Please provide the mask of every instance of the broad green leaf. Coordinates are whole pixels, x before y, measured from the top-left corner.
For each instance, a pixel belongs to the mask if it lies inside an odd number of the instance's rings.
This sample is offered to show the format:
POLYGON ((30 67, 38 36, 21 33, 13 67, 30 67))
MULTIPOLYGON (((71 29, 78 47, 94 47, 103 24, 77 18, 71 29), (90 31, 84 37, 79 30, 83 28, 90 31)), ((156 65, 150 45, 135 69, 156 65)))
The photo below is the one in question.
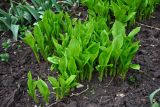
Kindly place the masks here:
POLYGON ((38 11, 29 4, 26 2, 25 8, 31 13, 36 20, 38 20, 40 15, 39 16, 38 11))
POLYGON ((64 91, 66 84, 65 79, 61 76, 60 75, 59 79, 58 79, 62 89, 63 89, 64 92, 65 90, 64 91))
POLYGON ((100 43, 97 43, 93 42, 86 50, 87 53, 92 54, 96 54, 99 49, 100 45, 100 43))
POLYGON ((104 50, 100 53, 98 61, 99 63, 100 64, 96 66, 96 68, 100 73, 100 79, 102 82, 103 75, 105 74, 103 74, 105 67, 109 66, 111 64, 107 64, 109 63, 112 52, 112 46, 111 46, 107 48, 104 49, 106 50, 104 50))
POLYGON ((120 22, 116 20, 114 24, 113 23, 112 32, 113 38, 116 38, 118 36, 122 36, 120 35, 124 36, 125 34, 125 26, 120 22))
POLYGON ((50 102, 49 101, 49 97, 50 93, 49 89, 47 85, 43 80, 39 79, 37 85, 37 86, 39 90, 39 91, 43 97, 46 103, 50 102))
POLYGON ((38 100, 36 96, 36 90, 37 82, 32 79, 32 75, 30 70, 28 73, 28 81, 27 82, 28 90, 27 90, 29 95, 32 96, 35 102, 38 103, 38 100))
POLYGON ((129 21, 131 18, 135 18, 134 17, 136 13, 137 12, 133 12, 129 14, 126 18, 125 22, 129 21))
POLYGON ((66 81, 66 85, 68 85, 68 86, 75 80, 76 76, 77 75, 71 75, 66 81))
POLYGON ((49 76, 48 79, 50 83, 51 83, 54 88, 57 87, 59 87, 59 83, 56 78, 49 76))
POLYGON ((130 66, 131 68, 136 70, 140 70, 140 65, 138 64, 131 64, 130 66))
POLYGON ((106 44, 108 44, 110 42, 109 37, 109 33, 105 30, 103 30, 100 35, 100 38, 101 46, 106 46, 106 44))
POLYGON ((79 58, 80 59, 76 61, 79 61, 77 62, 82 64, 78 65, 79 66, 83 67, 79 69, 81 69, 87 64, 92 55, 91 55, 87 53, 85 54, 81 53, 79 58))
POLYGON ((80 43, 76 38, 72 38, 69 44, 68 48, 70 52, 70 55, 74 57, 80 56, 79 55, 81 51, 81 47, 80 43))
POLYGON ((60 60, 60 58, 56 56, 51 56, 53 57, 49 57, 47 58, 49 62, 51 62, 53 64, 59 64, 60 60))
POLYGON ((68 73, 66 72, 67 70, 68 64, 68 60, 66 56, 62 56, 64 57, 60 58, 59 67, 58 68, 60 72, 64 78, 68 78, 68 73))
POLYGON ((140 27, 138 27, 134 29, 129 33, 128 38, 133 39, 134 36, 140 31, 140 27))
POLYGON ((13 39, 17 41, 18 37, 19 25, 15 25, 11 24, 11 30, 13 34, 13 39))
POLYGON ((29 22, 33 21, 32 20, 32 18, 30 14, 28 13, 30 12, 25 11, 23 15, 24 19, 25 19, 29 22))
POLYGON ((70 57, 68 64, 68 69, 71 74, 76 74, 77 72, 77 66, 75 62, 75 59, 72 57, 70 57))
POLYGON ((123 43, 123 36, 121 35, 115 38, 114 39, 112 43, 113 51, 113 56, 118 58, 122 50, 121 47, 122 49, 123 43))

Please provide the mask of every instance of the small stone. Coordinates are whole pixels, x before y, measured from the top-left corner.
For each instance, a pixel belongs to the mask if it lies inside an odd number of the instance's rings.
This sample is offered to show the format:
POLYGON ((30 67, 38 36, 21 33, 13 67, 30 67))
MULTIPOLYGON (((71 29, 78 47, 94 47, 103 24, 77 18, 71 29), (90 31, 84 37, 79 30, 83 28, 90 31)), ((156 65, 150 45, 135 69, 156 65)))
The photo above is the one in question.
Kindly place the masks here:
POLYGON ((119 93, 115 95, 118 97, 122 97, 126 96, 122 93, 119 93))

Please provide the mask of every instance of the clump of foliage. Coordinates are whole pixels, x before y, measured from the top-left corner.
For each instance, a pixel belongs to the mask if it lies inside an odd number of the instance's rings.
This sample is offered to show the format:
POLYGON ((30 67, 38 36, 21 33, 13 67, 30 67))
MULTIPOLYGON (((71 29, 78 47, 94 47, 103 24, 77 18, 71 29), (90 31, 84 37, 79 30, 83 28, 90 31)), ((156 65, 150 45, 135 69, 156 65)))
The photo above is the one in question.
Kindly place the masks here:
POLYGON ((7 51, 10 46, 10 39, 8 39, 8 40, 3 42, 2 44, 2 48, 3 48, 5 52, 0 54, 0 60, 4 62, 8 62, 9 58, 9 53, 8 55, 7 51))
MULTIPOLYGON (((80 81, 88 80, 90 81, 94 72, 98 72, 99 76, 98 77, 100 81, 103 81, 104 77, 111 76, 119 76, 124 80, 129 69, 139 70, 140 66, 137 64, 133 64, 132 61, 134 57, 140 46, 140 43, 134 39, 135 35, 140 31, 140 27, 137 27, 129 32, 131 33, 126 33, 126 26, 134 23, 136 19, 144 19, 148 17, 153 11, 155 5, 160 1, 154 0, 90 0, 81 0, 82 4, 88 7, 89 16, 87 21, 83 22, 79 20, 75 19, 71 19, 67 13, 62 12, 55 14, 50 10, 46 11, 41 21, 36 24, 33 30, 33 33, 29 32, 26 32, 26 35, 23 39, 24 42, 30 46, 33 51, 38 62, 42 59, 51 63, 51 70, 58 72, 58 77, 49 76, 48 79, 52 86, 52 87, 56 94, 56 99, 59 100, 63 98, 67 95, 69 95, 70 90, 78 86, 80 81)), ((36 94, 36 90, 38 90, 43 97, 48 104, 48 99, 50 92, 47 85, 43 80, 39 79, 37 81, 32 79, 30 71, 28 77, 28 92, 30 96, 32 96, 36 103, 37 101, 36 94), (44 90, 48 90, 45 93, 44 90)), ((67 0, 65 1, 59 1, 62 3, 69 4, 70 6, 75 4, 77 0, 67 0)), ((134 80, 131 81, 134 82, 134 80)))
MULTIPOLYGON (((51 76, 48 77, 48 80, 51 84, 54 91, 55 89, 56 95, 57 100, 61 100, 63 98, 67 95, 69 95, 70 90, 76 86, 79 85, 75 80, 76 76, 77 75, 71 75, 70 77, 66 79, 62 76, 59 76, 58 79, 55 78, 51 76)), ((28 75, 28 79, 27 83, 28 87, 28 94, 33 98, 36 103, 38 103, 39 102, 36 93, 37 95, 37 91, 39 91, 41 95, 42 95, 45 102, 48 103, 49 101, 50 91, 47 85, 42 79, 34 80, 33 80, 31 71, 29 71, 28 75)))
POLYGON ((160 107, 160 103, 155 100, 154 98, 157 93, 160 92, 160 88, 151 93, 149 97, 151 105, 151 107, 160 107))
POLYGON ((18 34, 20 27, 24 25, 24 24, 33 23, 34 20, 39 20, 42 16, 45 10, 52 9, 50 8, 55 7, 59 12, 60 8, 58 4, 57 4, 56 0, 31 0, 31 4, 29 4, 26 0, 22 0, 24 1, 19 3, 18 4, 11 0, 10 0, 10 4, 11 6, 8 12, 3 11, 5 10, 0 9, 0 31, 5 31, 9 30, 11 31, 13 35, 13 39, 16 40, 17 40, 18 36, 18 34))
POLYGON ((40 102, 38 100, 38 99, 36 95, 36 91, 38 88, 38 90, 43 97, 46 103, 50 102, 49 101, 49 98, 48 100, 50 93, 49 89, 47 85, 42 79, 34 80, 33 81, 32 75, 30 70, 28 74, 28 79, 27 83, 28 87, 28 94, 33 98, 36 103, 40 102))
POLYGON ((105 18, 101 17, 90 17, 89 20, 83 23, 79 20, 74 19, 70 19, 68 14, 63 12, 56 14, 51 11, 47 11, 44 15, 43 19, 34 27, 33 34, 31 32, 27 32, 25 38, 22 40, 26 43, 31 47, 39 63, 40 61, 40 54, 43 58, 43 59, 52 63, 51 69, 58 71, 59 76, 58 79, 53 77, 49 77, 49 81, 50 81, 56 93, 57 99, 62 99, 68 93, 70 89, 78 85, 76 81, 91 80, 93 73, 97 71, 99 74, 99 80, 102 81, 105 76, 121 76, 124 80, 127 73, 130 68, 136 69, 140 69, 139 65, 132 64, 132 60, 139 48, 139 41, 135 41, 134 37, 141 29, 138 27, 134 29, 127 35, 125 29, 125 24, 121 23, 122 22, 116 20, 113 25, 111 29, 107 26, 105 18), (70 81, 69 83, 66 81, 70 81))
POLYGON ((117 20, 125 23, 129 21, 129 23, 133 24, 137 18, 139 20, 145 19, 149 17, 151 13, 153 13, 156 4, 160 3, 159 0, 81 0, 81 2, 83 5, 88 7, 89 14, 95 15, 99 15, 105 17, 107 17, 109 23, 111 23, 111 21, 115 21, 112 19, 116 19, 117 20))

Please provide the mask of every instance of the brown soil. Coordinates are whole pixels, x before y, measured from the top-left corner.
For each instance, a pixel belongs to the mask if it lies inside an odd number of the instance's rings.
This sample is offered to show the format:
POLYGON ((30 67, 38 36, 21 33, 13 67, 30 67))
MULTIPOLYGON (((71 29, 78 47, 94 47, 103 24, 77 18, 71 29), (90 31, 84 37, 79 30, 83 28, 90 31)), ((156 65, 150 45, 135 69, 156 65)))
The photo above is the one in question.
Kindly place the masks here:
MULTIPOLYGON (((149 27, 144 27, 147 25, 156 27, 160 29, 160 6, 153 16, 150 20, 141 22, 146 25, 143 25, 141 31, 137 37, 141 43, 141 47, 135 58, 135 62, 141 65, 141 71, 134 71, 130 70, 129 74, 127 75, 127 79, 124 81, 118 79, 108 78, 101 83, 97 80, 96 75, 91 82, 85 82, 84 85, 85 87, 78 92, 85 90, 88 84, 89 89, 83 93, 77 96, 67 97, 62 101, 55 105, 50 106, 53 107, 150 107, 150 104, 148 96, 156 89, 160 86, 160 68, 159 70, 160 62, 160 30, 156 29, 152 29, 149 27), (134 76, 136 79, 135 83, 129 84, 129 80, 130 76, 134 76)), ((10 59, 7 63, 3 62, 0 62, 0 107, 33 107, 35 104, 32 99, 29 98, 27 92, 27 74, 30 69, 34 77, 41 76, 39 77, 43 78, 47 77, 50 73, 48 64, 43 62, 38 64, 30 48, 22 43, 18 42, 13 42, 10 48, 8 51, 10 55, 10 59), (19 44, 22 47, 18 47, 19 44)), ((8 38, 12 38, 7 33, 3 33, 0 37, 0 44, 8 38)), ((54 95, 51 99, 49 104, 53 104, 55 101, 54 95)), ((4 52, 3 51, 2 46, 0 46, 0 53, 4 52)))

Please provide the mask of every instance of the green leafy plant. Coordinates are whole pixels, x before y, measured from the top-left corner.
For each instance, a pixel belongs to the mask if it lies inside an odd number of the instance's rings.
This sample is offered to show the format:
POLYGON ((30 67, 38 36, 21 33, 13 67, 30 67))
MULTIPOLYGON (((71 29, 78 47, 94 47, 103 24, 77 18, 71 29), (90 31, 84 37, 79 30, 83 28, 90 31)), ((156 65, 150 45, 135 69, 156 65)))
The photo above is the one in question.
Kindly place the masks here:
MULTIPOLYGON (((38 53, 40 52, 44 59, 45 60, 47 60, 47 56, 48 58, 54 51, 54 47, 52 46, 56 46, 55 47, 58 51, 55 52, 59 52, 63 48, 57 43, 61 41, 57 39, 60 38, 60 34, 62 37, 62 29, 64 28, 65 31, 69 29, 67 28, 66 27, 66 23, 70 28, 71 27, 69 18, 68 14, 64 14, 61 12, 58 14, 54 14, 50 11, 47 11, 44 16, 42 21, 39 22, 38 25, 35 26, 33 31, 34 33, 34 35, 33 35, 29 32, 26 33, 26 37, 22 40, 31 47, 34 52, 36 57, 38 61, 39 62, 40 62, 39 58, 39 54, 38 53), (67 24, 64 19, 63 21, 62 18, 65 18, 67 22, 67 24)), ((65 39, 65 42, 67 42, 67 41, 68 36, 66 39, 64 38, 61 39, 65 39)), ((63 44, 65 44, 64 42, 63 44)))
POLYGON ((49 97, 50 93, 49 89, 47 85, 42 79, 34 80, 32 79, 32 75, 30 70, 28 73, 28 79, 27 83, 28 87, 28 94, 33 98, 36 103, 38 103, 37 94, 36 96, 36 92, 38 89, 40 93, 43 97, 46 103, 50 102, 49 101, 49 97))
POLYGON ((151 105, 151 107, 160 107, 160 103, 157 102, 154 98, 155 95, 159 92, 160 92, 160 88, 151 93, 149 97, 151 105))
POLYGON ((50 102, 49 101, 49 98, 50 92, 48 87, 46 83, 41 79, 40 78, 37 82, 37 87, 40 93, 43 97, 46 103, 50 102))
POLYGON ((94 67, 98 60, 98 65, 96 65, 96 69, 100 72, 100 77, 101 82, 103 78, 108 72, 112 76, 120 75, 123 79, 130 68, 136 69, 140 69, 139 65, 132 64, 131 62, 134 56, 139 48, 139 42, 134 42, 134 37, 141 29, 138 27, 131 31, 128 36, 126 35, 125 26, 127 26, 119 21, 115 21, 111 30, 109 30, 106 24, 106 20, 103 18, 90 18, 89 21, 83 23, 71 20, 68 15, 63 13, 55 14, 48 10, 45 14, 43 19, 34 28, 34 36, 30 33, 23 39, 25 43, 27 43, 32 49, 38 61, 39 61, 39 51, 45 60, 47 60, 52 63, 51 70, 57 69, 60 74, 66 79, 72 75, 77 75, 78 80, 84 80, 86 79, 91 80, 93 72, 95 68, 94 67), (99 27, 100 22, 104 27, 99 27), (57 22, 55 27, 53 25, 57 22), (62 29, 64 29, 63 31, 62 33, 62 29), (65 27, 68 26, 68 28, 65 27), (61 30, 60 28, 61 25, 61 30))
POLYGON ((106 17, 109 20, 108 18, 110 18, 110 16, 108 17, 107 16, 109 15, 109 1, 97 0, 81 0, 81 2, 82 4, 87 6, 89 10, 88 9, 89 14, 94 15, 92 16, 96 16, 96 14, 100 16, 106 17))
POLYGON ((102 16, 107 18, 108 24, 112 24, 111 22, 115 20, 121 21, 121 22, 125 23, 129 23, 129 25, 130 25, 134 24, 136 19, 140 20, 144 19, 149 18, 149 17, 153 12, 156 5, 156 4, 160 3, 159 0, 81 0, 82 5, 87 6, 88 8, 89 14, 95 16, 102 16))
POLYGON ((140 66, 135 64, 132 64, 131 62, 134 56, 138 50, 139 46, 139 42, 134 42, 133 37, 140 31, 140 27, 136 28, 130 32, 128 36, 126 36, 125 31, 125 25, 122 23, 118 21, 114 21, 116 22, 114 23, 111 31, 113 40, 109 42, 111 43, 106 47, 107 46, 101 46, 101 54, 100 52, 98 63, 99 61, 99 65, 96 66, 96 68, 100 73, 100 74, 99 78, 101 82, 104 76, 105 75, 109 74, 110 76, 114 76, 119 75, 123 78, 125 78, 127 71, 128 73, 129 68, 131 68, 139 70, 140 68, 140 66))
POLYGON ((76 75, 71 75, 68 79, 64 79, 61 75, 58 79, 58 81, 56 78, 52 77, 48 77, 48 79, 52 85, 53 89, 54 91, 55 89, 56 95, 56 99, 59 100, 60 100, 66 96, 69 95, 70 90, 79 84, 76 82, 75 83, 76 75))
POLYGON ((27 89, 29 95, 33 98, 36 103, 38 103, 38 100, 36 95, 36 91, 37 81, 33 80, 32 77, 31 71, 29 71, 28 74, 28 79, 27 83, 28 87, 28 91, 27 89))
MULTIPOLYGON (((136 19, 143 19, 148 15, 152 13, 153 8, 158 1, 144 0, 105 0, 80 0, 83 5, 88 7, 89 17, 85 22, 75 19, 71 19, 67 13, 61 12, 56 14, 49 10, 44 13, 42 20, 36 23, 32 33, 30 32, 26 32, 26 35, 23 39, 24 42, 30 46, 33 51, 38 62, 42 59, 51 63, 51 70, 57 72, 58 76, 57 78, 49 76, 48 79, 52 86, 52 87, 56 94, 56 99, 59 100, 63 99, 65 96, 69 95, 70 90, 76 87, 80 81, 88 80, 90 81, 94 72, 99 72, 99 80, 102 81, 105 76, 119 76, 125 80, 127 72, 131 69, 140 70, 140 65, 131 63, 134 57, 140 46, 140 42, 134 39, 137 34, 140 30, 140 27, 136 27, 134 30, 130 29, 131 33, 126 33, 126 26, 128 29, 128 23, 130 24, 134 23, 136 19), (143 12, 139 9, 142 8, 143 12), (140 18, 138 16, 140 13, 140 18)), ((36 83, 36 88, 31 88, 34 86, 33 82, 29 83, 32 84, 30 89, 34 90, 30 96, 35 97, 35 90, 39 90, 45 101, 48 102, 50 92, 46 83, 42 80, 38 79, 36 83)), ((74 5, 75 0, 66 0, 64 3, 71 5, 74 5)), ((31 78, 30 81, 34 81, 31 78)))
POLYGON ((0 31, 5 31, 9 30, 11 31, 13 35, 13 39, 16 40, 17 40, 18 36, 18 34, 20 27, 24 25, 25 24, 31 23, 32 22, 33 24, 34 20, 39 20, 42 16, 45 10, 51 9, 54 5, 58 11, 60 10, 59 6, 56 1, 57 0, 31 0, 31 1, 33 5, 30 4, 25 0, 23 2, 16 4, 11 0, 10 2, 11 6, 8 12, 3 11, 5 10, 0 9, 0 31))
MULTIPOLYGON (((29 31, 26 36, 23 40, 26 43, 31 47, 38 61, 40 62, 40 54, 44 60, 51 62, 51 70, 56 70, 58 73, 58 80, 54 77, 48 77, 48 79, 52 85, 52 86, 56 93, 57 100, 64 98, 64 96, 68 95, 71 89, 77 85, 77 81, 91 80, 93 74, 96 69, 99 73, 99 80, 102 81, 104 77, 108 75, 113 76, 121 76, 124 80, 127 73, 130 68, 138 70, 141 66, 134 64, 132 64, 132 60, 139 48, 139 41, 134 40, 134 36, 140 31, 140 28, 138 27, 134 29, 127 35, 125 30, 126 24, 116 20, 111 28, 108 27, 106 23, 107 20, 103 17, 93 17, 89 16, 89 20, 83 23, 79 20, 74 19, 70 19, 69 14, 61 12, 56 14, 51 11, 46 11, 44 15, 42 20, 36 24, 33 30, 33 34, 29 31)), ((48 88, 44 81, 40 80, 41 86, 36 85, 47 103, 50 91, 43 93, 43 90, 47 90, 48 88)))

